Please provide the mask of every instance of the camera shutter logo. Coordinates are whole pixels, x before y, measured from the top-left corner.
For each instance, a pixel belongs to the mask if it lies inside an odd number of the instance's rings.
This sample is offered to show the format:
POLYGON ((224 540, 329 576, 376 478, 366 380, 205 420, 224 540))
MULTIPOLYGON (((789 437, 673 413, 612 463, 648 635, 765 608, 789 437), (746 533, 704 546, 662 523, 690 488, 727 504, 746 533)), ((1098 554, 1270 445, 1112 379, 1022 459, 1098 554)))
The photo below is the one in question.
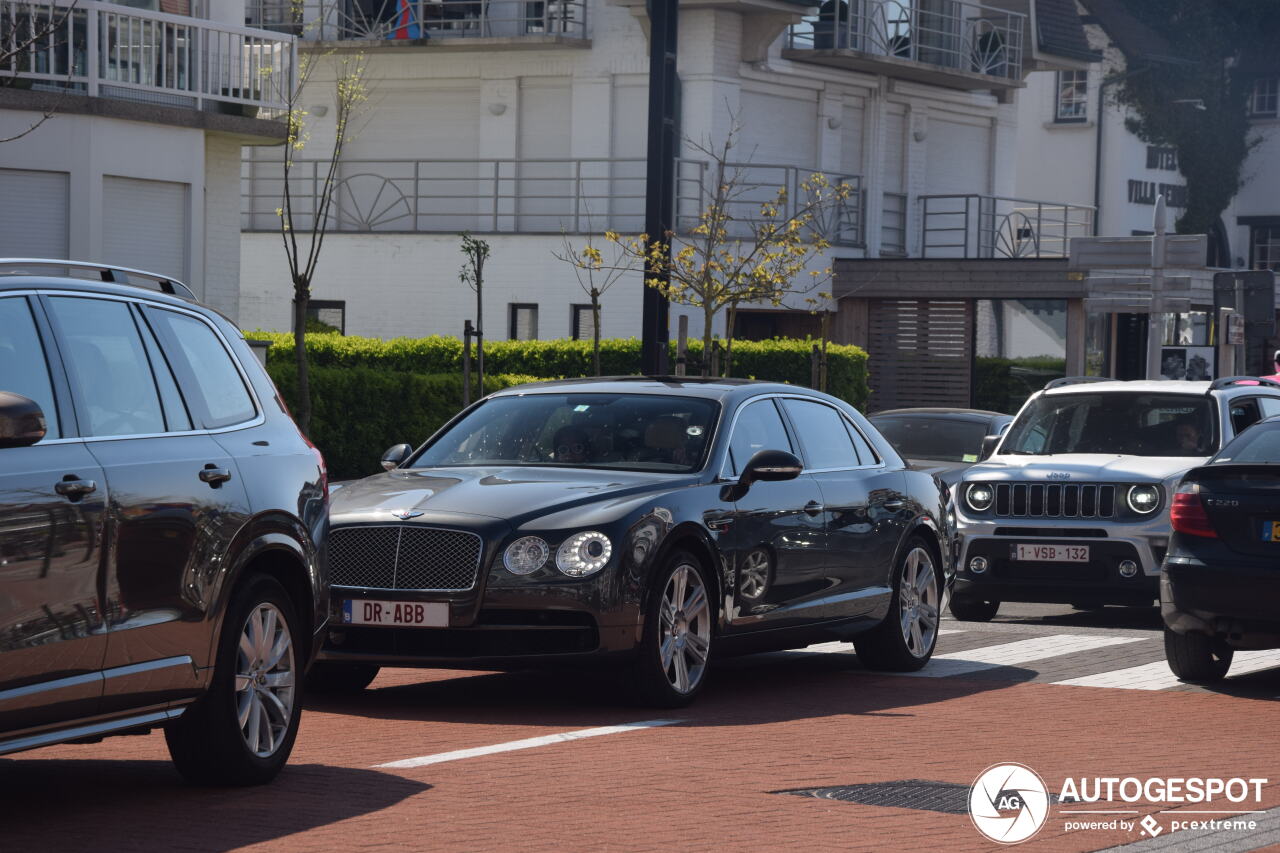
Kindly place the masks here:
POLYGON ((983 772, 972 785, 969 796, 969 812, 975 826, 987 839, 1004 844, 1015 844, 1032 838, 1044 825, 1049 815, 1050 796, 1044 781, 1036 772, 1021 764, 1007 763, 994 765, 983 772))

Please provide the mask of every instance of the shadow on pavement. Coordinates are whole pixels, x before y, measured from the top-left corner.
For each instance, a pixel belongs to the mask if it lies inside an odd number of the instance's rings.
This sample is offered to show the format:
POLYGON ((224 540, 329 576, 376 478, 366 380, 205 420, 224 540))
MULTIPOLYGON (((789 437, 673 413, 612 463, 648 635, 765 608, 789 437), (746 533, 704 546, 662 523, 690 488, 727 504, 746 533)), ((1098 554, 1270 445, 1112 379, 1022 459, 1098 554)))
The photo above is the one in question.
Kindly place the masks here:
POLYGON ((288 766, 270 786, 230 789, 186 786, 168 761, 42 759, 0 759, 0 800, 3 804, 3 848, 9 850, 102 850, 111 849, 228 851, 389 808, 429 789, 429 785, 384 772, 309 764, 288 766))
MULTIPOLYGON (((1062 612, 1038 613, 1005 613, 1009 609, 1018 606, 1006 604, 993 622, 999 624, 1021 624, 1043 626, 1089 628, 1115 628, 1159 631, 1164 628, 1158 607, 1152 606, 1133 607, 1123 606, 1110 606, 1071 611, 1064 606, 1062 612)), ((960 628, 975 624, 956 620, 951 623, 960 628)))

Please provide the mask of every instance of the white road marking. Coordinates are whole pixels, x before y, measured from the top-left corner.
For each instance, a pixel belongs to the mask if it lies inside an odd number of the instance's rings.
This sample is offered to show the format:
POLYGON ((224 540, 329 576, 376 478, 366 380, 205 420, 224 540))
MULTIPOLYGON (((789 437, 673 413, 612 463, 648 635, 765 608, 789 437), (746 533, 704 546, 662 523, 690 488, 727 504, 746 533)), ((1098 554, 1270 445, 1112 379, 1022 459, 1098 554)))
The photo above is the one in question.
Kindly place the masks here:
MULTIPOLYGON (((792 650, 797 652, 808 653, 854 653, 854 647, 852 642, 842 641, 832 641, 812 645, 798 649, 792 650)), ((939 635, 966 633, 965 629, 944 629, 939 630, 939 635)))
POLYGON ((375 765, 375 768, 405 769, 512 751, 527 749, 581 739, 640 730, 647 728, 671 725, 684 721, 676 719, 656 719, 566 732, 467 749, 458 750, 396 761, 375 765))
POLYGON ((1148 637, 1112 636, 1098 634, 1080 635, 1060 634, 1011 642, 934 656, 931 661, 922 671, 899 674, 912 677, 946 677, 1010 666, 1117 645, 1145 641, 1148 637))
MULTIPOLYGON (((1136 690, 1161 690, 1183 685, 1172 673, 1166 661, 1161 660, 1149 664, 1056 682, 1060 685, 1119 688, 1136 690)), ((1280 650, 1261 650, 1257 651, 1236 651, 1228 676, 1236 676, 1280 666, 1280 650)))

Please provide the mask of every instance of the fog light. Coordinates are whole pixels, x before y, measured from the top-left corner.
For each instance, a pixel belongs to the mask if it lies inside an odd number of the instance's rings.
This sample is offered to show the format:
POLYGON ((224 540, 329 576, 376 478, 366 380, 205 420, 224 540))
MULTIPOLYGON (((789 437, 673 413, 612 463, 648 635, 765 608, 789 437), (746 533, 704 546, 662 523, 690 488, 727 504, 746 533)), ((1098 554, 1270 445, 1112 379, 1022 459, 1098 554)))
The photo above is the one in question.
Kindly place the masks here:
POLYGON ((1135 561, 1126 559, 1119 563, 1119 572, 1122 577, 1127 578, 1133 578, 1138 572, 1138 566, 1135 561))
POLYGON ((975 556, 970 559, 969 564, 969 570, 975 574, 983 574, 989 567, 989 562, 987 558, 980 556, 975 556))

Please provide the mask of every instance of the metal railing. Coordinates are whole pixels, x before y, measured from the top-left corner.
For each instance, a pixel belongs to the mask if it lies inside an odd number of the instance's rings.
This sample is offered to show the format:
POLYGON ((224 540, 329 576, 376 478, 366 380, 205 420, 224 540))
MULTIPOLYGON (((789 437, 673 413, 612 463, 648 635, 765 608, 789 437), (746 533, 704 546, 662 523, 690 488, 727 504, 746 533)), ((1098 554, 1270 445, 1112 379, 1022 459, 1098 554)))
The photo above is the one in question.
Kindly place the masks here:
POLYGON ((922 256, 928 258, 1039 258, 1068 256, 1069 239, 1092 235, 1093 207, 1061 203, 1025 200, 982 195, 932 195, 919 197, 922 208, 922 256))
POLYGON ((1010 79, 1021 79, 1025 14, 963 0, 835 0, 822 6, 824 11, 789 27, 788 44, 789 48, 818 50, 849 49, 872 55, 900 58, 951 69, 1010 79))
MULTIPOLYGON (((599 233, 607 229, 634 235, 644 229, 646 166, 645 159, 578 158, 574 159, 420 160, 346 160, 341 164, 329 213, 329 230, 338 232, 501 233, 599 233)), ((791 216, 804 194, 801 184, 814 172, 789 165, 729 164, 739 174, 737 192, 727 210, 738 226, 729 228, 734 237, 744 236, 763 202, 775 200, 779 188, 786 187, 788 202, 780 212, 782 218, 791 216)), ((271 231, 278 228, 284 190, 283 165, 278 157, 249 155, 242 162, 242 230, 271 231)), ((712 168, 701 160, 681 159, 676 164, 676 231, 688 232, 710 200, 712 168)), ((828 181, 852 187, 848 199, 826 210, 816 229, 835 245, 862 245, 860 181, 859 176, 827 174, 828 181)), ((327 160, 294 160, 290 185, 295 228, 309 228, 322 192, 327 160)))
POLYGON ((306 40, 325 41, 352 40, 414 40, 438 38, 492 38, 552 35, 583 39, 587 37, 586 20, 587 0, 246 0, 246 20, 251 25, 298 36, 306 40))
POLYGON ((0 0, 0 54, 8 56, 0 75, 14 79, 6 85, 50 91, 69 91, 95 96, 200 109, 212 106, 210 102, 242 105, 249 108, 283 109, 294 80, 294 39, 269 32, 217 23, 193 17, 141 10, 97 0, 0 0))
POLYGON ((906 256, 908 251, 907 240, 907 221, 908 199, 907 194, 884 192, 881 209, 881 235, 880 252, 881 256, 900 257, 906 256))

